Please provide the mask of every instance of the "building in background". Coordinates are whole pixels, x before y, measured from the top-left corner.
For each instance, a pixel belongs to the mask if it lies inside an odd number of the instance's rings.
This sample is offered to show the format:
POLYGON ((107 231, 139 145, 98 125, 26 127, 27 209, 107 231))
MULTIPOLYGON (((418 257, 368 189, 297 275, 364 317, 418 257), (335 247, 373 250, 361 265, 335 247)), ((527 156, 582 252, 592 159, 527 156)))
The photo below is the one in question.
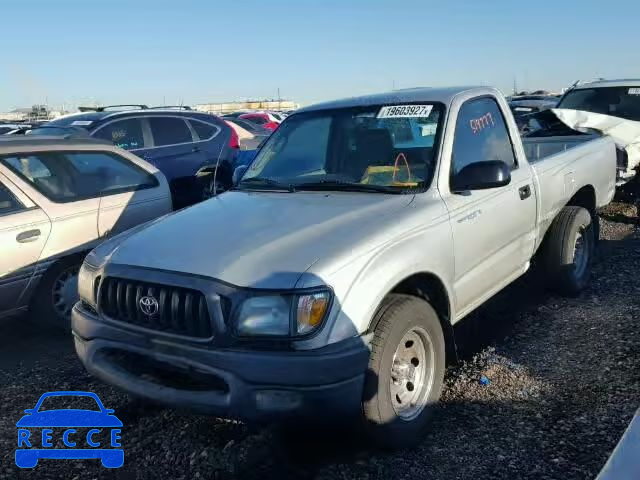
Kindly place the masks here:
POLYGON ((290 100, 246 100, 248 101, 234 102, 197 104, 192 107, 196 110, 209 113, 219 115, 245 110, 253 110, 257 111, 261 110, 284 111, 296 110, 301 105, 290 100))
POLYGON ((37 122, 50 120, 60 116, 64 113, 60 111, 51 110, 45 105, 34 105, 29 108, 19 108, 8 112, 0 113, 0 121, 13 122, 37 122))

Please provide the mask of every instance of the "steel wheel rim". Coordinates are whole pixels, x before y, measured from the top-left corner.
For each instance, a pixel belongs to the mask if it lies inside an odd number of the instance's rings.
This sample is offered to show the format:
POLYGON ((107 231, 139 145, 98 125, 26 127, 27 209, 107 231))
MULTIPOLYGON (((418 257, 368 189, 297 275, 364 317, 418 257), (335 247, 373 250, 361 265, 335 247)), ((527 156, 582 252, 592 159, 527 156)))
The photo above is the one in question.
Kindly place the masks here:
POLYGON ((589 241, 587 235, 585 235, 585 230, 582 226, 577 233, 574 245, 573 258, 573 262, 576 275, 579 277, 583 276, 587 268, 589 252, 588 254, 589 241))
POLYGON ((416 326, 407 331, 398 345, 394 354, 391 369, 391 375, 389 384, 392 406, 397 417, 405 421, 410 421, 416 418, 424 409, 432 389, 435 377, 433 366, 435 362, 435 353, 431 339, 428 333, 421 327, 416 326))
POLYGON ((79 299, 78 288, 78 276, 79 266, 74 266, 66 269, 60 273, 53 283, 52 294, 52 302, 53 308, 57 315, 63 318, 70 318, 72 308, 79 299))

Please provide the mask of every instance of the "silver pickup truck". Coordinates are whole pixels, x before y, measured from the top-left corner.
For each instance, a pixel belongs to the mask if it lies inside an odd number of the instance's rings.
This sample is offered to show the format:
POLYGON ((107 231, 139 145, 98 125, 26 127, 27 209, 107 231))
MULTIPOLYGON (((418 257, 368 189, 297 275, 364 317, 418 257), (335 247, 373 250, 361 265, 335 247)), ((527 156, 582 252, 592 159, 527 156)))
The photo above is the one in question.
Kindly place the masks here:
POLYGON ((616 165, 615 143, 608 137, 542 138, 523 144, 505 98, 495 89, 482 87, 407 90, 331 102, 304 108, 287 118, 263 146, 249 167, 238 167, 235 190, 113 238, 92 251, 80 270, 80 302, 74 307, 72 324, 77 353, 89 372, 132 394, 179 407, 187 407, 222 416, 253 420, 310 416, 323 419, 361 416, 369 437, 386 447, 401 447, 417 441, 441 393, 446 360, 455 358, 454 324, 528 270, 534 255, 548 277, 549 286, 564 294, 575 295, 587 284, 599 230, 596 211, 614 196, 616 165))

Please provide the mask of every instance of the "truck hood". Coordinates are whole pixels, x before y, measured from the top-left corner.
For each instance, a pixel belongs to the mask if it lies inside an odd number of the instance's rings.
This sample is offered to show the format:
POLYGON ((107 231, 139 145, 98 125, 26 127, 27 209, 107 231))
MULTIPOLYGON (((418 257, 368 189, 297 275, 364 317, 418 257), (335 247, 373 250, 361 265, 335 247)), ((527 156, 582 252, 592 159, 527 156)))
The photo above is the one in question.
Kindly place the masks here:
POLYGON ((626 150, 628 157, 628 170, 633 170, 640 165, 640 122, 613 116, 577 110, 567 109, 555 109, 550 109, 556 116, 560 120, 570 128, 580 131, 584 131, 588 129, 599 131, 606 135, 611 136, 618 147, 626 150))
POLYGON ((400 195, 335 192, 300 192, 292 193, 231 191, 170 216, 125 238, 115 249, 109 258, 112 263, 181 272, 214 278, 242 287, 286 289, 294 287, 302 274, 319 259, 337 250, 343 251, 358 240, 354 232, 369 230, 372 225, 412 203, 413 195, 400 195))

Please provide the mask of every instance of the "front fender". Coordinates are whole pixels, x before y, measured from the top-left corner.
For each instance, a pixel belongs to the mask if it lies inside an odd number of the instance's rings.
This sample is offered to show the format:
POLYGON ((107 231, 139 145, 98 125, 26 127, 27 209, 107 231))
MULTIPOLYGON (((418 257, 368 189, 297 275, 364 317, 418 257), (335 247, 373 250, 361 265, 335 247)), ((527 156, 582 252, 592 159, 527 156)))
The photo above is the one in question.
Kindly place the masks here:
POLYGON ((300 348, 314 348, 365 333, 368 329, 371 321, 382 300, 402 281, 418 273, 428 273, 440 279, 447 292, 451 316, 455 317, 453 290, 453 245, 448 215, 444 212, 431 223, 397 235, 390 241, 354 258, 334 271, 324 273, 320 265, 311 267, 309 271, 302 275, 296 286, 302 288, 324 284, 332 287, 335 294, 335 300, 323 331, 310 340, 300 344, 300 348))

